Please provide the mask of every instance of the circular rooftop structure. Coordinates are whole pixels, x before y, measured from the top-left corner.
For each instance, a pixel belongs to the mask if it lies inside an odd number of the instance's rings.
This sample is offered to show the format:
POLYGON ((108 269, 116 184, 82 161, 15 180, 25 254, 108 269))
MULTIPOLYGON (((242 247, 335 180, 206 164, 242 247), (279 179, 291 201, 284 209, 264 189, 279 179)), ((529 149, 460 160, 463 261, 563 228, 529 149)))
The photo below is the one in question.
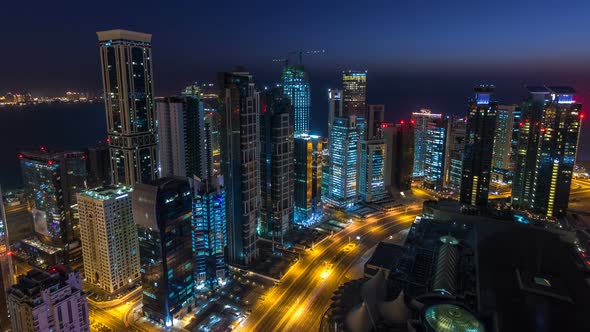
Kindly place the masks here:
POLYGON ((440 239, 441 242, 444 243, 452 245, 457 245, 459 242, 456 238, 450 235, 444 235, 446 236, 441 236, 440 239))
POLYGON ((450 304, 436 304, 427 308, 424 315, 427 323, 431 329, 437 332, 484 332, 485 330, 483 325, 475 316, 465 309, 456 305, 450 304))

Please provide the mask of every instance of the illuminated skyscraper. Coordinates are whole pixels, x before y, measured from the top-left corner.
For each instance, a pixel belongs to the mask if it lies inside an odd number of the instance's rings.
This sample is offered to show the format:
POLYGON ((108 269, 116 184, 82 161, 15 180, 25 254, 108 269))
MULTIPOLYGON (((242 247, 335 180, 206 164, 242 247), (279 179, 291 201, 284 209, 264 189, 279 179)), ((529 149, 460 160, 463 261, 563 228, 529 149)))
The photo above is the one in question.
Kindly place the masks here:
POLYGON ((387 189, 392 193, 397 193, 410 190, 413 176, 414 148, 415 148, 414 139, 414 120, 409 121, 402 121, 398 124, 383 124, 383 131, 387 149, 386 155, 387 155, 385 170, 385 184, 387 189))
POLYGON ((294 160, 293 109, 289 100, 280 89, 276 88, 264 92, 261 97, 260 134, 260 170, 261 192, 261 214, 260 235, 269 238, 278 239, 283 243, 283 236, 293 228, 293 196, 294 184, 293 180, 294 160))
POLYGON ((343 116, 355 116, 359 118, 365 119, 366 107, 367 75, 367 71, 359 71, 350 70, 346 71, 343 71, 342 81, 343 91, 342 89, 343 109, 343 116))
POLYGON ((383 136, 382 126, 384 122, 384 105, 369 105, 367 117, 365 136, 361 138, 360 144, 359 177, 359 190, 360 198, 365 202, 372 202, 376 200, 384 198, 386 193, 385 170, 388 158, 394 157, 386 155, 386 142, 383 136))
POLYGON ((133 188, 120 185, 108 185, 84 191, 78 194, 78 201, 80 217, 80 229, 83 254, 85 280, 108 293, 118 292, 140 277, 139 252, 136 226, 133 219, 131 193, 133 188))
POLYGON ((195 299, 194 294, 195 283, 194 278, 193 231, 191 225, 192 206, 191 189, 187 178, 174 177, 172 178, 161 178, 150 184, 136 184, 132 195, 133 213, 134 220, 138 228, 140 262, 141 268, 141 280, 143 292, 143 312, 145 316, 167 327, 171 327, 175 319, 191 311, 195 299))
POLYGON ((520 121, 520 108, 516 105, 499 105, 497 113, 492 165, 492 181, 500 183, 511 183, 514 169, 514 163, 513 156, 515 144, 514 144, 517 139, 518 129, 518 125, 520 121))
POLYGON ((310 124, 310 111, 311 105, 309 80, 303 65, 287 65, 284 69, 282 75, 283 89, 283 93, 289 97, 294 113, 294 123, 295 133, 305 133, 309 132, 310 124))
POLYGON ((9 329, 11 325, 8 313, 6 292, 9 290, 13 283, 13 278, 14 272, 11 257, 9 237, 7 225, 7 221, 4 206, 2 192, 0 187, 0 330, 5 331, 9 329))
POLYGON ((75 266, 80 263, 81 251, 79 240, 78 213, 76 198, 76 194, 85 188, 86 175, 86 162, 84 152, 49 152, 43 147, 41 151, 28 151, 19 153, 26 199, 33 214, 35 232, 40 240, 45 244, 64 250, 65 257, 56 261, 60 263, 67 263, 75 266))
POLYGON ((428 122, 426 133, 426 146, 425 153, 424 176, 423 187, 436 191, 443 191, 443 177, 445 161, 445 153, 446 133, 447 125, 444 117, 430 119, 432 120, 428 122))
POLYGON ((342 91, 340 90, 330 89, 328 92, 329 105, 328 126, 328 139, 331 134, 331 130, 335 117, 342 117, 344 113, 343 106, 342 91))
POLYGON ((454 193, 459 193, 461 186, 461 180, 464 150, 465 146, 466 124, 466 117, 450 116, 447 120, 446 140, 445 149, 445 163, 443 177, 443 187, 448 191, 454 193))
POLYGON ((300 135, 295 135, 294 144, 294 223, 297 225, 304 225, 312 222, 321 216, 322 210, 321 200, 322 194, 322 182, 323 178, 322 157, 324 147, 321 137, 313 135, 302 134, 300 135))
POLYGON ((413 165, 414 169, 413 174, 414 177, 423 177, 425 170, 425 163, 427 144, 427 136, 428 124, 433 120, 440 119, 442 118, 442 114, 431 113, 431 110, 427 109, 423 109, 418 112, 412 113, 411 120, 414 120, 414 133, 415 137, 414 141, 415 145, 414 152, 414 160, 413 165))
POLYGON ((493 148, 496 120, 497 110, 498 105, 493 99, 493 94, 495 90, 494 86, 483 85, 475 88, 475 97, 469 103, 469 109, 467 117, 465 149, 464 152, 460 198, 462 204, 480 207, 485 207, 487 206, 492 164, 493 148))
POLYGON ((202 98, 199 95, 195 96, 171 97, 156 100, 156 110, 158 122, 158 143, 160 176, 164 177, 175 176, 191 177, 195 175, 206 178, 206 164, 205 150, 201 148, 201 143, 205 140, 204 133, 204 112, 202 98))
POLYGON ((152 70, 151 35, 143 33, 121 30, 97 31, 100 48, 105 106, 107 118, 107 128, 113 175, 112 179, 113 183, 121 183, 129 185, 136 183, 148 183, 157 177, 157 159, 156 121, 154 111, 152 70))
POLYGON ((512 201, 513 206, 549 217, 559 217, 565 214, 568 204, 572 176, 579 139, 582 117, 581 112, 582 104, 574 100, 575 90, 569 87, 529 87, 529 97, 523 104, 518 143, 518 151, 515 177, 513 182, 512 201))
POLYGON ((211 177, 207 180, 202 182, 199 178, 191 179, 194 191, 192 214, 192 221, 194 233, 193 240, 193 249, 195 256, 195 278, 197 283, 205 283, 209 288, 214 288, 225 281, 227 274, 227 263, 225 257, 225 252, 227 245, 226 220, 225 209, 225 191, 223 185, 223 177, 211 177))
POLYGON ((360 135, 357 129, 356 116, 349 117, 339 117, 335 118, 332 128, 329 147, 330 163, 330 180, 328 192, 325 196, 325 202, 334 207, 341 208, 350 207, 358 202, 358 174, 359 144, 360 135))
POLYGON ((220 73, 218 85, 220 89, 219 96, 220 101, 219 110, 223 120, 221 139, 221 166, 226 188, 226 208, 229 263, 247 265, 258 256, 257 245, 257 225, 259 224, 261 199, 260 190, 259 160, 260 156, 260 115, 259 94, 255 89, 252 76, 245 71, 230 73, 220 73))

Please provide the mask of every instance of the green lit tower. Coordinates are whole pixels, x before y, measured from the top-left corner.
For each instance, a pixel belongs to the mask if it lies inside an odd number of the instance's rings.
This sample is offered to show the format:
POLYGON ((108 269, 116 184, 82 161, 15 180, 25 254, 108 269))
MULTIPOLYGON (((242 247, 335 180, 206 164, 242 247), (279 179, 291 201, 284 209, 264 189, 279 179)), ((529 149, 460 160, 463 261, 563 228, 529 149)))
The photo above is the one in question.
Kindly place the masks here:
POLYGON ((310 124, 310 107, 311 103, 310 94, 310 87, 307 73, 306 73, 303 65, 287 65, 284 69, 282 75, 283 89, 283 93, 289 97, 294 110, 294 123, 295 133, 305 133, 309 132, 310 124))

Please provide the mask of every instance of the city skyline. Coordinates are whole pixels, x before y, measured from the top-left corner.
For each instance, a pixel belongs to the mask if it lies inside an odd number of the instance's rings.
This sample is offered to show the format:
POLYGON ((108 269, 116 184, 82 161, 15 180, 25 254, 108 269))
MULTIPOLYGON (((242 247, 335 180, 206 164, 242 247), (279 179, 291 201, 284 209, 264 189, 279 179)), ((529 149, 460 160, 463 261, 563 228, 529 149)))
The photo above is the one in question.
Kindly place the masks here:
POLYGON ((8 81, 0 77, 0 133, 0 154, 6 161, 0 168, 0 282, 6 296, 0 296, 0 332, 228 331, 399 332, 544 330, 578 330, 590 326, 590 317, 582 313, 590 304, 590 214, 586 213, 590 192, 590 154, 590 124, 586 124, 584 104, 590 103, 590 84, 581 64, 590 48, 576 43, 590 26, 576 6, 574 13, 500 0, 488 4, 459 0, 453 3, 333 2, 312 3, 307 0, 281 5, 264 0, 253 3, 185 4, 175 17, 149 2, 113 4, 106 0, 94 10, 72 3, 52 18, 75 24, 84 17, 79 29, 64 30, 65 24, 51 24, 45 31, 40 24, 59 7, 35 6, 22 22, 38 19, 5 39, 15 47, 6 55, 8 81), (560 28, 548 29, 542 17, 551 17, 560 28), (25 65, 30 53, 47 55, 25 65), (56 94, 67 90, 65 97, 36 97, 56 94))

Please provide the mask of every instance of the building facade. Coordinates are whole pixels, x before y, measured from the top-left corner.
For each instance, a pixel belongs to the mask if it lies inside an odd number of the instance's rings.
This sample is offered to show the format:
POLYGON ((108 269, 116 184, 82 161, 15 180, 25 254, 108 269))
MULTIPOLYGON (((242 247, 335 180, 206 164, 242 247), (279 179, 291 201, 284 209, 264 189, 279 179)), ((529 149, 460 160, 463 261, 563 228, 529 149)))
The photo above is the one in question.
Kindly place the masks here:
POLYGON ((365 134, 360 143, 359 178, 359 194, 362 201, 367 202, 372 202, 384 198, 386 194, 385 170, 388 159, 394 157, 386 155, 386 142, 383 135, 384 111, 384 105, 369 105, 366 122, 365 134))
POLYGON ((85 152, 86 154, 87 186, 91 188, 97 187, 103 185, 112 183, 111 179, 110 158, 109 145, 102 142, 96 145, 88 147, 85 152))
POLYGON ((148 183, 157 177, 157 143, 156 120, 154 111, 151 42, 151 35, 143 33, 121 30, 110 30, 97 32, 99 42, 107 126, 108 142, 110 149, 112 177, 113 183, 121 183, 129 185, 136 183, 148 183))
POLYGON ((445 156, 447 128, 447 123, 446 118, 441 117, 432 119, 428 123, 426 133, 426 145, 424 162, 424 175, 423 186, 428 189, 440 192, 443 191, 444 174, 445 156))
POLYGON ((204 181, 196 178, 192 180, 193 192, 192 221, 194 235, 193 238, 193 249, 195 256, 195 279, 198 284, 204 284, 210 288, 215 288, 219 285, 224 283, 227 277, 227 264, 225 256, 225 252, 227 248, 227 239, 225 201, 226 197, 225 190, 223 186, 223 177, 211 177, 204 181))
POLYGON ((85 280, 108 293, 125 291, 128 285, 140 278, 139 251, 136 226, 133 219, 131 194, 133 188, 120 185, 108 185, 81 192, 78 196, 80 219, 80 228, 83 256, 85 280))
POLYGON ((462 176, 460 196, 460 203, 477 207, 487 207, 489 188, 491 176, 494 139, 497 110, 498 105, 493 99, 493 95, 495 90, 494 86, 479 86, 475 88, 475 97, 469 103, 469 109, 467 119, 465 148, 462 169, 462 176))
POLYGON ((283 236, 293 228, 294 206, 293 198, 294 184, 294 156, 293 109, 288 98, 278 88, 264 92, 261 98, 260 135, 260 146, 261 214, 260 235, 264 237, 283 241, 283 236))
POLYGON ((311 107, 310 86, 307 73, 302 65, 287 65, 283 70, 282 76, 283 90, 284 95, 288 96, 293 108, 294 116, 294 127, 295 133, 307 133, 310 129, 310 111, 311 107))
POLYGON ((344 113, 344 103, 342 90, 333 89, 329 89, 328 92, 329 107, 328 122, 328 138, 331 137, 331 130, 335 117, 342 117, 344 113))
POLYGON ((45 332, 49 331, 62 332, 90 332, 88 305, 86 295, 82 290, 82 282, 80 273, 71 271, 66 267, 62 265, 51 268, 47 271, 35 269, 19 277, 16 284, 8 291, 8 307, 12 324, 12 331, 27 332, 45 332))
POLYGON ((516 105, 499 105, 497 113, 492 165, 492 182, 503 184, 511 183, 515 165, 514 158, 515 148, 520 120, 520 108, 516 105))
POLYGON ((362 71, 348 70, 342 72, 342 86, 343 116, 347 117, 354 116, 360 119, 365 119, 366 108, 367 106, 366 102, 367 82, 367 71, 362 71))
POLYGON ((6 292, 9 290, 13 283, 13 278, 14 272, 12 262, 12 254, 10 248, 10 244, 3 198, 2 191, 0 187, 0 330, 5 331, 11 327, 7 305, 7 301, 6 292))
POLYGON ((359 147, 360 135, 357 129, 356 119, 355 115, 350 117, 339 117, 335 118, 332 128, 329 147, 330 165, 330 179, 329 188, 326 197, 326 203, 337 208, 347 208, 352 206, 358 202, 358 173, 359 147))
POLYGON ((143 292, 142 309, 145 316, 168 328, 172 326, 175 320, 179 320, 184 315, 190 312, 194 304, 195 296, 193 241, 193 231, 191 226, 192 206, 191 189, 187 178, 179 177, 157 179, 151 184, 138 184, 134 187, 132 202, 134 220, 138 229, 141 281, 143 292))
POLYGON ((559 217, 565 214, 568 205, 573 167, 576 157, 582 118, 581 112, 582 104, 575 101, 575 90, 569 87, 529 87, 529 97, 523 104, 518 143, 518 151, 515 177, 513 182, 512 203, 514 207, 549 217, 559 217))
POLYGON ((427 109, 423 109, 418 112, 413 112, 411 116, 411 121, 414 121, 414 132, 415 138, 414 157, 413 168, 414 166, 413 176, 420 178, 424 176, 425 170, 425 165, 428 131, 428 126, 431 121, 436 121, 442 118, 442 114, 431 113, 431 110, 427 109))
POLYGON ((445 159, 443 179, 443 186, 445 190, 454 195, 460 193, 461 184, 463 157, 465 145, 466 127, 466 117, 450 116, 447 120, 447 129, 445 149, 445 159))
POLYGON ((414 137, 414 120, 402 121, 397 124, 384 124, 383 127, 384 138, 386 143, 387 151, 386 155, 388 156, 385 169, 385 184, 390 193, 394 194, 410 190, 412 182, 413 174, 414 150, 415 146, 414 137))
POLYGON ((156 101, 156 111, 158 123, 158 141, 159 171, 161 177, 180 176, 191 177, 195 175, 201 177, 206 176, 206 151, 200 147, 205 140, 204 125, 204 110, 201 96, 168 97, 156 101))
POLYGON ((294 144, 294 224, 300 226, 305 226, 313 223, 321 217, 322 213, 322 207, 323 155, 324 145, 321 137, 313 135, 302 134, 295 135, 294 144))
POLYGON ((26 199, 33 215, 35 233, 39 239, 44 244, 58 248, 64 251, 65 255, 59 262, 66 263, 76 266, 80 263, 81 251, 79 240, 78 211, 76 199, 76 194, 85 188, 86 174, 86 157, 83 152, 51 152, 42 147, 40 151, 33 151, 21 152, 19 155, 26 199))
POLYGON ((218 78, 220 106, 219 106, 223 124, 221 136, 221 165, 222 173, 225 179, 226 193, 228 249, 228 255, 229 263, 247 265, 257 257, 257 228, 260 218, 260 205, 261 205, 259 160, 260 156, 260 102, 259 94, 255 89, 253 78, 248 72, 241 71, 230 73, 220 73, 218 78))

